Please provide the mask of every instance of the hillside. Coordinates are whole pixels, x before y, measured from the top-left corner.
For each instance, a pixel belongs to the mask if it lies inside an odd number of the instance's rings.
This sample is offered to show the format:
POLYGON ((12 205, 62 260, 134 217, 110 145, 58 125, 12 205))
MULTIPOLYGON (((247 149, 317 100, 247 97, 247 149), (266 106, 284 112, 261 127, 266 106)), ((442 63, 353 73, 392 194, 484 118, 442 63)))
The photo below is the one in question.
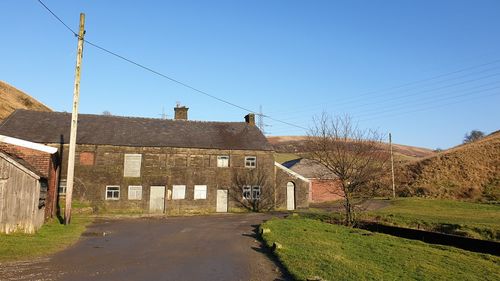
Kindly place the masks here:
POLYGON ((397 177, 400 181, 401 192, 410 195, 432 196, 435 197, 498 200, 500 199, 500 132, 496 131, 483 139, 473 143, 465 144, 425 158, 419 161, 406 164, 399 169, 397 177))
POLYGON ((17 109, 25 109, 41 111, 52 111, 51 109, 27 94, 4 82, 0 80, 0 122, 8 116, 17 109))
MULTIPOLYGON (((306 142, 307 138, 306 136, 276 136, 272 137, 268 137, 268 140, 271 144, 277 153, 282 154, 299 154, 308 152, 307 146, 306 142)), ((404 145, 397 144, 393 144, 393 150, 398 160, 405 162, 409 160, 416 160, 436 154, 432 150, 425 148, 416 147, 404 145)))

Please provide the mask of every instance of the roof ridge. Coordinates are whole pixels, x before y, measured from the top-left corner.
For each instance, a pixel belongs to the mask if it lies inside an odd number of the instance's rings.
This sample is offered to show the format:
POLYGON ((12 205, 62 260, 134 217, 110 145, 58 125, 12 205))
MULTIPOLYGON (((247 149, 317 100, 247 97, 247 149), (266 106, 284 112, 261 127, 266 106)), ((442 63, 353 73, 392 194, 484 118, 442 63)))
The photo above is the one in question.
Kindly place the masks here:
MULTIPOLYGON (((238 122, 232 121, 221 121, 199 120, 185 120, 165 119, 149 117, 135 116, 112 115, 106 115, 86 113, 79 113, 79 116, 83 115, 86 116, 93 116, 105 118, 113 118, 132 119, 155 120, 153 121, 181 122, 204 123, 213 123, 228 124, 232 124, 247 123, 243 121, 238 122)), ((54 111, 50 112, 45 112, 33 110, 25 109, 17 109, 13 112, 19 111, 36 112, 40 112, 46 114, 52 114, 71 115, 71 113, 69 112, 54 111)), ((7 121, 8 119, 4 120, 7 121)))

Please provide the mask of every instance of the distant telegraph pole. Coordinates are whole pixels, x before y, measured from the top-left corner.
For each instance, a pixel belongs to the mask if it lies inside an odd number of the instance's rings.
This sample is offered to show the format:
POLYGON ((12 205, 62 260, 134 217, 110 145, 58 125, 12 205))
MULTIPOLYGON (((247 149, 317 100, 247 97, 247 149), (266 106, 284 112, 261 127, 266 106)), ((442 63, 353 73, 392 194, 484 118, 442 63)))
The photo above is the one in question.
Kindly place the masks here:
POLYGON ((395 183, 394 166, 393 152, 392 143, 392 136, 390 132, 389 134, 389 141, 390 147, 391 165, 392 182, 392 186, 393 198, 397 197, 396 196, 395 191, 395 183))
POLYGON ((84 34, 85 34, 84 28, 85 18, 85 14, 81 12, 80 17, 80 21, 78 37, 77 58, 75 72, 75 79, 72 112, 71 126, 68 161, 67 181, 66 196, 64 220, 66 226, 69 224, 71 219, 71 215, 72 195, 74 183, 74 169, 75 159, 76 139, 77 133, 78 111, 79 100, 80 84, 81 65, 83 53, 84 34))

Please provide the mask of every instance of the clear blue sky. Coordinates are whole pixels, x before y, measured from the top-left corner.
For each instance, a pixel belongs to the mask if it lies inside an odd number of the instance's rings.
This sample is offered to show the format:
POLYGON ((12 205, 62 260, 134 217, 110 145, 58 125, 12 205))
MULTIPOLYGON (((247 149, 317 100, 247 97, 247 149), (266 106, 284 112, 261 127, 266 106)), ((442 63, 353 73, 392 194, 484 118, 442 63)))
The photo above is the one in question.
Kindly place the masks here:
MULTIPOLYGON (((66 1, 44 0, 46 4, 68 24, 76 30, 80 12, 86 13, 86 39, 216 96, 257 111, 262 104, 264 114, 305 127, 310 127, 312 117, 324 111, 334 114, 350 114, 361 126, 393 133, 394 142, 432 148, 445 148, 459 144, 468 130, 477 129, 489 132, 500 129, 500 1, 421 1, 232 1, 66 1)), ((0 35, 0 79, 21 89, 58 111, 70 111, 73 91, 76 39, 35 0, 13 1, 0 1, 0 35)), ((83 53, 80 113, 98 113, 107 110, 116 115, 160 117, 162 106, 171 117, 176 100, 190 107, 190 119, 205 120, 240 121, 246 112, 211 99, 110 56, 87 44, 83 53)), ((305 135, 303 130, 266 119, 268 134, 273 135, 305 135)))

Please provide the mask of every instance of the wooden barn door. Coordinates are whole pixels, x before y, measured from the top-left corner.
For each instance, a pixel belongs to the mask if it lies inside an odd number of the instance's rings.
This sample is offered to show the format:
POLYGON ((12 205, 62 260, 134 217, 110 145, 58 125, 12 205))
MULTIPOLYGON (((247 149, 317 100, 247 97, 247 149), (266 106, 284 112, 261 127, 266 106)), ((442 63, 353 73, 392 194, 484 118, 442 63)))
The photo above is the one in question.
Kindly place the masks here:
POLYGON ((165 186, 151 186, 150 189, 150 212, 155 213, 162 213, 164 212, 165 204, 165 186))

